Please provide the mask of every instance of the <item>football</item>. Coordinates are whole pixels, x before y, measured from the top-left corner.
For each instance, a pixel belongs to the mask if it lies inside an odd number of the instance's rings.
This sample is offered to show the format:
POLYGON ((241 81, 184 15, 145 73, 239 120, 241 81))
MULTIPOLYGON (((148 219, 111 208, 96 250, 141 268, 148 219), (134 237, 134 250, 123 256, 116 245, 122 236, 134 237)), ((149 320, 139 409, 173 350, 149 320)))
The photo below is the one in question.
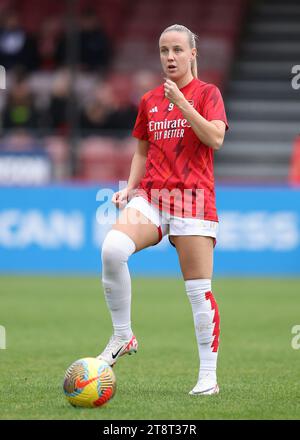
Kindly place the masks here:
POLYGON ((116 391, 116 380, 115 375, 111 367, 105 362, 96 358, 89 357, 76 360, 67 370, 65 374, 63 386, 64 393, 69 403, 76 407, 89 407, 89 408, 102 406, 110 400, 114 395, 116 391))

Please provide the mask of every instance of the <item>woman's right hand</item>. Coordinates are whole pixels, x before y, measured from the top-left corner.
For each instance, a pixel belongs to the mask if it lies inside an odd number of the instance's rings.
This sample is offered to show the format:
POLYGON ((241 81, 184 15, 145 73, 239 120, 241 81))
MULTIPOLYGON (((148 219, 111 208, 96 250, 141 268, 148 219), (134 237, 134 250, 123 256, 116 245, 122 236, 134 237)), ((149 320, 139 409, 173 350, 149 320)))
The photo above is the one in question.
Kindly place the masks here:
POLYGON ((128 188, 124 188, 124 189, 114 193, 112 199, 112 203, 114 203, 118 209, 123 209, 126 205, 128 203, 130 191, 128 188))

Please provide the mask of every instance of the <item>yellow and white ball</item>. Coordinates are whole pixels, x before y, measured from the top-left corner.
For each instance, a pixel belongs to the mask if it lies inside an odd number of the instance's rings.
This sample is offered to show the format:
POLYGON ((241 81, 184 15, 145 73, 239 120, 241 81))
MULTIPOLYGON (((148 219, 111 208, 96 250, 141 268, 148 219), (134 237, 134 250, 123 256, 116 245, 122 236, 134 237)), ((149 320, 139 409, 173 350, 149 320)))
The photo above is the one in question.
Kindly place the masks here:
POLYGON ((66 371, 63 386, 64 392, 67 399, 71 405, 81 407, 98 407, 108 402, 114 395, 116 391, 116 380, 115 375, 111 367, 105 362, 96 358, 89 357, 76 360, 66 371))

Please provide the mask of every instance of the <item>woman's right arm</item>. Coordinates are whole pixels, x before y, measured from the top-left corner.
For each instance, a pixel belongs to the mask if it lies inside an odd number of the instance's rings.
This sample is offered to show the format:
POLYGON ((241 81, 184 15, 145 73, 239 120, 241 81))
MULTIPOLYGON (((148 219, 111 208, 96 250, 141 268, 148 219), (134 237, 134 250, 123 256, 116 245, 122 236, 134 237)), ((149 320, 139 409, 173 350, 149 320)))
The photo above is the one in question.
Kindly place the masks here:
POLYGON ((118 208, 121 208, 125 206, 127 202, 129 193, 133 190, 138 187, 139 184, 145 173, 145 168, 149 146, 149 142, 144 140, 138 140, 137 148, 132 159, 130 173, 127 187, 122 190, 115 193, 112 198, 112 202, 115 203, 118 208))

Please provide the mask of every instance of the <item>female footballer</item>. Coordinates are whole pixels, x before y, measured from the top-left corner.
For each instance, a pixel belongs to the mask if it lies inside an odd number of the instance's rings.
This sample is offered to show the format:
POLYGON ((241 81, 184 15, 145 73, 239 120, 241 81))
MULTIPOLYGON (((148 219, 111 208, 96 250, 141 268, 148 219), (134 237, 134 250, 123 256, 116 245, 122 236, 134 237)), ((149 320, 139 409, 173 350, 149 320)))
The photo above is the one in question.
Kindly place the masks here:
POLYGON ((223 101, 219 90, 215 85, 206 83, 197 78, 196 49, 196 37, 187 27, 175 24, 165 29, 159 39, 160 58, 166 82, 142 96, 133 134, 138 140, 136 151, 133 158, 127 187, 113 195, 112 202, 122 210, 116 223, 107 234, 102 246, 102 279, 106 301, 111 314, 114 332, 105 349, 99 356, 112 366, 120 356, 137 352, 138 344, 131 328, 131 281, 127 263, 128 259, 133 253, 156 244, 167 234, 171 243, 175 246, 192 310, 200 361, 198 380, 190 395, 210 395, 219 393, 216 373, 220 327, 218 307, 211 288, 213 268, 213 252, 218 226, 218 220, 215 203, 213 164, 214 150, 219 150, 223 143, 227 122, 223 101))

